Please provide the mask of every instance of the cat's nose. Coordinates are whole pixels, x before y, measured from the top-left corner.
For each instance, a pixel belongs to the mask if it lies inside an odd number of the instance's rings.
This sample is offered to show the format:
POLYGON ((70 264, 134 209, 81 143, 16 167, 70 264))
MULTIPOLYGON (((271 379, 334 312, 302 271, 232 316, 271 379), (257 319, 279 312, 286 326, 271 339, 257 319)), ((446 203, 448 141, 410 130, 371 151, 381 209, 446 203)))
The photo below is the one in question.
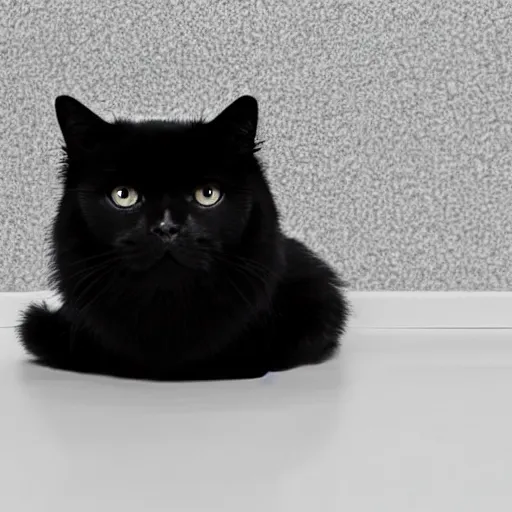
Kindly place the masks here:
POLYGON ((180 227, 169 218, 165 218, 150 229, 151 233, 158 236, 163 239, 172 239, 180 231, 180 227))

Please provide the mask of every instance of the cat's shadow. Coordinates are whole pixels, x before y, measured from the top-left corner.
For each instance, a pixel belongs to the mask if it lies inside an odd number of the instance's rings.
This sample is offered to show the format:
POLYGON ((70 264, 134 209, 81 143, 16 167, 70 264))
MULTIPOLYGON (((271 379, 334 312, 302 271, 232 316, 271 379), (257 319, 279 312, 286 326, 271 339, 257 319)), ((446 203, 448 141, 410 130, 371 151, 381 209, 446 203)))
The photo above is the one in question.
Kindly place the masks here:
POLYGON ((321 365, 270 375, 259 380, 210 382, 164 383, 133 381, 57 371, 25 363, 21 370, 21 380, 34 411, 48 428, 52 443, 69 457, 71 477, 77 481, 109 481, 114 493, 122 485, 128 493, 149 493, 154 497, 168 495, 172 510, 210 509, 208 503, 217 500, 241 510, 246 509, 246 495, 253 496, 262 507, 279 501, 280 483, 293 469, 325 455, 335 444, 334 440, 342 422, 343 358, 341 353, 336 359, 321 365))

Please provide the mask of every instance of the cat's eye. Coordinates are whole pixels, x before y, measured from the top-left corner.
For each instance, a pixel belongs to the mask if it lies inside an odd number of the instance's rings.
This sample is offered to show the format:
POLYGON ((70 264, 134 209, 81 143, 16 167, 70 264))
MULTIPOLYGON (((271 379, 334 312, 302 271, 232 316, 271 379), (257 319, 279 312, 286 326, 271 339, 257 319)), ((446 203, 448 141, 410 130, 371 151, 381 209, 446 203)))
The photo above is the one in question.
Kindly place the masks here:
POLYGON ((216 187, 212 185, 208 185, 199 188, 195 190, 194 194, 194 198, 196 202, 202 206, 206 207, 210 207, 215 205, 219 202, 222 197, 221 191, 216 187))
POLYGON ((119 186, 114 189, 111 193, 111 198, 115 205, 121 208, 130 208, 134 206, 139 200, 139 194, 134 188, 126 186, 119 186))

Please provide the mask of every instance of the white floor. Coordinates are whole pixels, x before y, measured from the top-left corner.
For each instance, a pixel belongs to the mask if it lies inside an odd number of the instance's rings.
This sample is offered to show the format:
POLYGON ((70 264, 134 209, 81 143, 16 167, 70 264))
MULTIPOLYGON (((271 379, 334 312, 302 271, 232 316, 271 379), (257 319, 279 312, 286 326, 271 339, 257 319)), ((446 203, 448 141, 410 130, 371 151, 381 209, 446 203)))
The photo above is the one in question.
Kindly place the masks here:
POLYGON ((27 511, 77 512, 86 511, 210 511, 235 512, 268 511, 373 511, 377 512, 422 511, 512 511, 512 330, 432 331, 356 331, 348 335, 339 358, 331 363, 247 382, 168 384, 142 383, 58 372, 27 364, 10 328, 0 330, 0 510, 8 512, 27 511))

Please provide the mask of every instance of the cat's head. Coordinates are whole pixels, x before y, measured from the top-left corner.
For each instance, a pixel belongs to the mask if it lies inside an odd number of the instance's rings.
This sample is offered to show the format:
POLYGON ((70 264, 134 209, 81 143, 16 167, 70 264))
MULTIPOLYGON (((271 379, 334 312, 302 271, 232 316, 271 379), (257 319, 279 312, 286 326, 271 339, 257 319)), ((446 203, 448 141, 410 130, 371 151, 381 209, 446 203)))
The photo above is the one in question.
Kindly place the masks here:
POLYGON ((131 121, 119 120, 108 123, 72 97, 61 96, 56 99, 57 117, 64 137, 66 156, 62 173, 64 180, 64 194, 60 214, 74 218, 73 222, 65 225, 66 230, 78 229, 77 218, 85 231, 87 242, 105 253, 113 253, 120 265, 135 272, 145 272, 155 268, 207 270, 215 260, 246 243, 251 230, 261 231, 263 218, 255 219, 255 206, 260 210, 269 209, 270 227, 277 222, 271 196, 255 153, 259 147, 255 140, 258 115, 257 101, 248 95, 239 98, 210 122, 131 121))

